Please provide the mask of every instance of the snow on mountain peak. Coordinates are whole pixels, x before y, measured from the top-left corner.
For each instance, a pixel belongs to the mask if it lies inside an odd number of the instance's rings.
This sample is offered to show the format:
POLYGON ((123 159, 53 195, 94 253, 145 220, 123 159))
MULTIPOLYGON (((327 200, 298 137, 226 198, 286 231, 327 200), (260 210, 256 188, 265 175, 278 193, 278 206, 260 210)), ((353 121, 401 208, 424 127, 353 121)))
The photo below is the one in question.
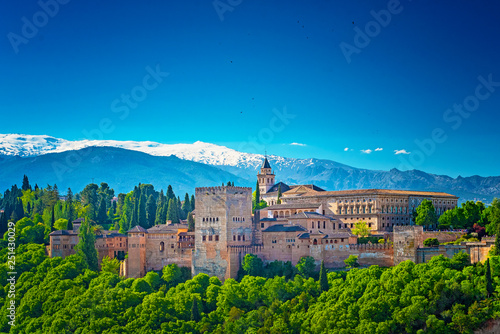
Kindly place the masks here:
POLYGON ((88 140, 70 141, 45 135, 5 134, 0 134, 0 155, 20 156, 22 157, 35 156, 50 153, 55 153, 73 150, 78 150, 86 147, 95 146, 106 146, 138 151, 157 156, 167 156, 174 155, 181 159, 193 161, 211 165, 221 165, 243 167, 256 167, 260 165, 264 156, 259 154, 242 153, 227 147, 214 144, 197 141, 192 144, 165 144, 149 141, 127 141, 105 140, 88 140))

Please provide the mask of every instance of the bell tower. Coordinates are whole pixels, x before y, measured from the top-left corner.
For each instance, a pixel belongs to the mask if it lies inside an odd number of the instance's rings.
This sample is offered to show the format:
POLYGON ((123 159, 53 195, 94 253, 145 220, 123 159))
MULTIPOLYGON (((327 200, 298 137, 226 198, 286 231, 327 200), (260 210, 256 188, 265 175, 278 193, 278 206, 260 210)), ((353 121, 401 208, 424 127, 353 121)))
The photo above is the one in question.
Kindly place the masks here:
POLYGON ((275 184, 275 174, 273 173, 270 165, 266 155, 262 166, 259 174, 257 174, 259 186, 260 193, 261 195, 266 194, 271 187, 275 184))

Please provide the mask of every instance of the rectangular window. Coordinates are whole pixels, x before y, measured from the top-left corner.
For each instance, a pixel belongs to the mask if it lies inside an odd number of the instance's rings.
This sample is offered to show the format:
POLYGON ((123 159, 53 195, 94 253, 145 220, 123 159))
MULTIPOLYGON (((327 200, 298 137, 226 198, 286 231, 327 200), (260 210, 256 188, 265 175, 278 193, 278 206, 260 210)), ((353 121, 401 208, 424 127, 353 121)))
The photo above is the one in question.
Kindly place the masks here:
POLYGON ((213 237, 214 236, 210 235, 208 240, 211 241, 212 241, 213 237))
POLYGON ((205 234, 202 238, 202 241, 206 241, 206 237, 205 234))
POLYGON ((215 241, 219 241, 219 235, 215 235, 215 241))

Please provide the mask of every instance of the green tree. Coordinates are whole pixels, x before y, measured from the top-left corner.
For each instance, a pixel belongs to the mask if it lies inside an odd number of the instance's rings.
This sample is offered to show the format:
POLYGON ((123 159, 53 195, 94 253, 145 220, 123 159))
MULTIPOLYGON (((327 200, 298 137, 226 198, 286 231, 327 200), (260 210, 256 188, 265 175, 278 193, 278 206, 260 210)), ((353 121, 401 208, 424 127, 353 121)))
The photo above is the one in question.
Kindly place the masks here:
POLYGON ((190 319, 193 321, 197 322, 201 320, 201 316, 198 305, 198 299, 196 296, 193 298, 191 310, 191 315, 190 319))
POLYGON ((355 223, 355 227, 352 229, 352 233, 358 236, 359 237, 366 237, 370 235, 370 233, 371 229, 369 228, 367 223, 364 221, 360 221, 355 223))
POLYGON ((346 259, 345 258, 344 262, 348 268, 352 268, 359 267, 358 258, 359 257, 355 255, 351 255, 346 259))
POLYGON ((164 195, 163 191, 162 189, 158 197, 156 205, 157 205, 156 211, 155 224, 155 225, 164 224, 166 223, 166 199, 164 195))
POLYGON ((489 258, 488 258, 485 263, 486 271, 486 290, 489 298, 491 296, 494 291, 492 280, 491 270, 490 265, 489 258))
POLYGON ((92 183, 88 185, 82 190, 81 195, 81 201, 83 206, 87 208, 87 216, 91 221, 95 221, 97 216, 98 206, 99 202, 98 201, 98 196, 97 192, 99 188, 97 184, 92 183))
POLYGON ((173 224, 177 224, 179 223, 178 210, 177 206, 177 202, 175 198, 173 198, 169 200, 168 204, 168 208, 167 213, 166 220, 170 220, 172 223, 173 224))
POLYGON ((423 244, 428 247, 439 246, 439 242, 437 238, 426 238, 428 239, 424 240, 423 244))
POLYGON ((108 221, 108 217, 106 207, 106 201, 104 197, 102 197, 100 201, 100 203, 97 216, 96 219, 97 223, 103 225, 101 224, 106 224, 108 221))
POLYGON ((277 200, 277 204, 281 204, 281 199, 282 195, 281 184, 279 184, 278 189, 277 200))
POLYGON ((296 266, 296 268, 300 275, 301 275, 305 278, 313 277, 315 274, 315 267, 316 267, 314 258, 310 256, 305 256, 307 257, 301 257, 299 261, 296 266))
POLYGON ((189 212, 187 217, 188 223, 188 231, 193 232, 195 228, 195 221, 192 213, 190 212, 189 212))
POLYGON ((71 188, 68 188, 66 196, 66 202, 65 200, 66 210, 66 218, 67 218, 69 222, 71 222, 77 218, 74 206, 73 192, 72 192, 71 188))
POLYGON ((255 194, 255 205, 259 203, 261 199, 260 189, 258 180, 256 183, 255 194))
POLYGON ((257 256, 253 254, 246 254, 242 262, 242 267, 243 269, 247 275, 256 276, 262 275, 263 271, 263 263, 261 259, 257 256))
POLYGON ((31 190, 31 187, 29 183, 28 177, 25 174, 23 177, 22 188, 20 188, 24 191, 29 190, 31 190))
POLYGON ((495 240, 494 251, 494 255, 500 256, 500 224, 497 224, 497 228, 495 240))
POLYGON ((162 280, 166 283, 168 287, 171 287, 177 285, 182 279, 182 272, 178 265, 174 263, 163 267, 162 272, 162 280))
POLYGON ((61 218, 57 220, 56 220, 54 224, 55 231, 56 230, 67 230, 68 228, 68 220, 66 219, 61 218))
POLYGON ((97 271, 98 269, 98 260, 97 251, 95 247, 95 235, 92 228, 87 218, 82 223, 79 230, 79 241, 76 247, 78 253, 86 262, 90 270, 97 271))
POLYGON ((426 199, 425 198, 417 208, 416 213, 417 211, 417 215, 415 219, 415 223, 418 225, 425 226, 430 226, 436 224, 437 220, 435 209, 433 205, 432 201, 426 199))
POLYGON ((148 228, 154 226, 156 217, 156 212, 157 208, 156 206, 156 202, 152 194, 148 197, 146 204, 146 216, 147 224, 148 228))
POLYGON ((191 210, 189 211, 193 212, 195 209, 195 199, 194 195, 191 195, 191 199, 190 202, 191 206, 191 210))
POLYGON ((120 262, 116 258, 112 259, 110 257, 106 256, 102 259, 101 266, 101 271, 103 272, 107 272, 118 275, 120 270, 120 262))
POLYGON ((187 192, 185 195, 184 203, 183 201, 182 206, 182 211, 186 213, 186 214, 190 212, 191 210, 191 206, 189 196, 187 192))
POLYGON ((138 213, 138 224, 142 227, 147 229, 148 227, 149 229, 146 211, 146 199, 144 194, 141 194, 139 198, 138 213))
POLYGON ((169 185, 167 189, 166 197, 167 199, 167 204, 170 200, 171 199, 175 199, 175 195, 174 193, 171 185, 169 185))
POLYGON ((321 262, 320 272, 320 276, 319 280, 320 286, 321 291, 328 291, 329 287, 327 276, 327 272, 324 265, 324 261, 321 262))

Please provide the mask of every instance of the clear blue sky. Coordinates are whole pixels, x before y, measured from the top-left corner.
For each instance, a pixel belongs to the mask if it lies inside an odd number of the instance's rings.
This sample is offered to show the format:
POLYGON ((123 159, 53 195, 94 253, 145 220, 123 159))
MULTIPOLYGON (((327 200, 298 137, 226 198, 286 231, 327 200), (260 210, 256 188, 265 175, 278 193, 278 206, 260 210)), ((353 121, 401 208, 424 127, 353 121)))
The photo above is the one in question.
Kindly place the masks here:
POLYGON ((401 1, 399 5, 392 1, 218 1, 218 11, 212 1, 71 1, 49 9, 53 17, 42 13, 38 1, 5 1, 0 4, 0 26, 2 37, 0 45, 0 133, 45 134, 72 140, 87 138, 86 131, 99 129, 99 122, 108 122, 100 133, 104 139, 129 140, 149 140, 167 143, 189 143, 199 140, 255 152, 267 148, 268 153, 291 157, 332 159, 353 166, 373 169, 408 168, 453 176, 500 175, 500 130, 500 83, 478 88, 480 75, 487 81, 500 82, 500 4, 496 1, 401 1), (295 117, 284 124, 272 111, 284 109, 295 117), (158 67, 160 72, 169 72, 158 83, 147 74, 158 67), (465 102, 473 112, 446 111, 465 102), (132 93, 138 99, 127 102, 121 98, 132 93), (377 24, 373 14, 382 11, 377 24), (411 154, 394 154, 402 149, 411 154), (423 149, 416 141, 427 143, 423 149))

